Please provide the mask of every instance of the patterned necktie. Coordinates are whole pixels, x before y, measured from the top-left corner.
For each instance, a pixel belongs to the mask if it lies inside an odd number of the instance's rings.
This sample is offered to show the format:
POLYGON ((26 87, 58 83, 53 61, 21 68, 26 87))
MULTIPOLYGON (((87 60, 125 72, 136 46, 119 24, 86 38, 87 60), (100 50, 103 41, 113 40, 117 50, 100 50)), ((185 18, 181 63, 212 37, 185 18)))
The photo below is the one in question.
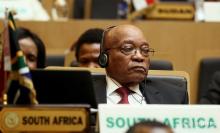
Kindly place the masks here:
POLYGON ((117 89, 116 92, 120 95, 121 99, 119 102, 119 104, 129 104, 128 98, 129 92, 130 92, 128 88, 125 87, 121 87, 117 89))

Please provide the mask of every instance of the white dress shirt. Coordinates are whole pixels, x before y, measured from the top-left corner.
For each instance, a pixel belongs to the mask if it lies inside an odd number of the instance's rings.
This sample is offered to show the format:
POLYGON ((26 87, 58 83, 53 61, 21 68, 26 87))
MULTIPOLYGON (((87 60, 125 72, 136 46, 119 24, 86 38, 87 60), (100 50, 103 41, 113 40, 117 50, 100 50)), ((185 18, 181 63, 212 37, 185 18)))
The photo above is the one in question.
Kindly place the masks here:
MULTIPOLYGON (((118 82, 108 76, 106 76, 107 85, 106 89, 107 95, 106 93, 107 97, 107 104, 117 104, 121 99, 120 95, 116 92, 114 91, 120 87, 122 87, 118 82)), ((139 86, 140 85, 136 85, 136 86, 129 87, 129 89, 133 91, 135 93, 130 93, 128 97, 129 104, 146 104, 146 103, 145 99, 140 91, 139 86)))

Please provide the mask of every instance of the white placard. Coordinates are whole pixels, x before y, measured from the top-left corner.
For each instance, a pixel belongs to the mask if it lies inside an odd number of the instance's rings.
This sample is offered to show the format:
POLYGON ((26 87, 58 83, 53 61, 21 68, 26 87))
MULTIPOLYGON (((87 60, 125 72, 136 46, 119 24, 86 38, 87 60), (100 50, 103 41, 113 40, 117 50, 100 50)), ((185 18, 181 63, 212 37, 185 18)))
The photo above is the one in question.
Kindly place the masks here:
POLYGON ((148 6, 146 1, 144 0, 133 0, 133 4, 136 11, 138 11, 143 9, 147 7, 148 6))
POLYGON ((220 22, 220 2, 204 2, 204 11, 205 21, 208 22, 220 22))
POLYGON ((0 0, 0 18, 4 18, 5 16, 5 9, 12 10, 16 11, 16 15, 14 17, 15 19, 24 20, 42 20, 46 21, 50 19, 49 16, 38 0, 0 0))
POLYGON ((136 123, 142 120, 155 120, 160 121, 166 124, 170 125, 175 133, 220 133, 220 106, 214 105, 141 105, 108 105, 100 104, 98 108, 99 115, 100 133, 125 133, 126 130, 135 123, 136 123))

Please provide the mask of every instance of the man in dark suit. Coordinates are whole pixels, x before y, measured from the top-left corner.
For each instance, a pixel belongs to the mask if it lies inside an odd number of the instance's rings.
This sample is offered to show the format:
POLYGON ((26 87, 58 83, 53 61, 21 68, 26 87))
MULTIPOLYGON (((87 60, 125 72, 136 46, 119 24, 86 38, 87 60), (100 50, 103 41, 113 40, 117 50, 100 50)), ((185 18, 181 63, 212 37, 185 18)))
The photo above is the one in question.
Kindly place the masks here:
POLYGON ((214 73, 213 78, 210 85, 209 86, 208 91, 205 96, 203 96, 200 100, 200 104, 220 104, 220 71, 218 71, 214 73))
POLYGON ((97 99, 99 103, 118 104, 118 103, 129 104, 188 104, 188 97, 187 90, 183 90, 182 88, 177 85, 170 84, 166 82, 162 81, 150 81, 145 79, 149 68, 150 56, 154 51, 150 46, 143 33, 138 27, 131 25, 121 25, 108 28, 104 31, 100 51, 99 62, 100 66, 105 67, 106 71, 106 79, 97 80, 95 84, 97 99))

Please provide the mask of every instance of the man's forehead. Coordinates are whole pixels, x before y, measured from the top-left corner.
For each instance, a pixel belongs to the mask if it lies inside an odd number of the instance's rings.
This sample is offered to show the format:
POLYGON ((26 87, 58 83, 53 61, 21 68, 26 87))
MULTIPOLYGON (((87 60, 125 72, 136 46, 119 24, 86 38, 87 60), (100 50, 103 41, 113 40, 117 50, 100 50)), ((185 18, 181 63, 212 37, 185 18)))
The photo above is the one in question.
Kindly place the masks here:
POLYGON ((138 45, 136 44, 143 46, 144 45, 145 46, 149 46, 148 42, 144 39, 145 40, 134 40, 127 38, 129 39, 125 39, 121 41, 121 45, 125 44, 129 44, 138 45))
POLYGON ((110 30, 108 34, 108 38, 115 40, 118 40, 123 41, 123 39, 130 40, 134 39, 138 39, 142 41, 146 41, 146 39, 143 33, 140 29, 136 28, 128 27, 129 28, 123 27, 115 27, 114 29, 110 30))
POLYGON ((107 44, 104 46, 108 47, 112 47, 112 44, 117 45, 121 44, 123 41, 127 40, 140 41, 139 43, 143 44, 144 43, 146 44, 147 42, 145 36, 144 36, 142 31, 137 27, 133 25, 125 24, 127 25, 120 25, 112 27, 109 29, 108 27, 108 31, 106 33, 105 37, 105 41, 108 41, 104 43, 107 44))
POLYGON ((137 36, 145 38, 143 33, 138 27, 131 25, 120 25, 115 27, 111 29, 110 29, 108 33, 110 37, 115 37, 115 38, 119 37, 123 37, 121 36, 126 37, 133 36, 137 36))

